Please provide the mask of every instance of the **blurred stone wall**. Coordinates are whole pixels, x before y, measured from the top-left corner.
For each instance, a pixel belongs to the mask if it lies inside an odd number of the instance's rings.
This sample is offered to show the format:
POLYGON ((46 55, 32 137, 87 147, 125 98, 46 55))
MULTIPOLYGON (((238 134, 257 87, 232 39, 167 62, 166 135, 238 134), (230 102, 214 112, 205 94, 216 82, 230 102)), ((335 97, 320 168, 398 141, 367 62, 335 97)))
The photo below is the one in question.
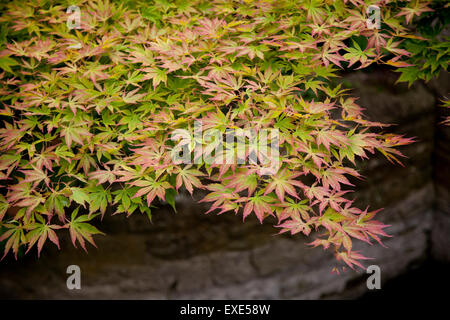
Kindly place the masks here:
MULTIPOLYGON (((431 249, 433 257, 438 260, 450 262, 450 126, 441 126, 436 127, 435 134, 435 144, 433 162, 433 176, 435 183, 435 198, 434 209, 435 213, 433 221, 431 242, 432 241, 431 249)), ((429 86, 433 93, 437 96, 450 98, 450 77, 447 73, 446 76, 431 82, 429 86)), ((450 109, 439 108, 437 114, 437 121, 441 121, 443 116, 450 117, 450 109)))
MULTIPOLYGON (((361 296, 365 292, 367 275, 363 272, 348 271, 340 276, 329 273, 335 261, 331 254, 319 248, 311 248, 305 244, 311 240, 302 236, 274 235, 278 230, 268 221, 261 225, 252 217, 242 224, 242 217, 227 213, 219 216, 214 214, 204 215, 208 205, 200 205, 183 196, 178 202, 178 214, 166 207, 153 211, 153 225, 144 216, 134 215, 127 219, 122 216, 107 217, 101 227, 108 235, 95 237, 99 249, 90 247, 88 254, 73 248, 68 239, 62 239, 62 251, 48 245, 39 261, 33 252, 17 262, 10 258, 0 263, 0 298, 167 299, 190 298, 221 299, 300 299, 353 298, 361 296), (82 275, 82 289, 70 291, 66 287, 66 267, 73 264, 80 266, 82 275)), ((450 162, 450 128, 437 125, 443 111, 436 107, 440 97, 448 94, 450 90, 448 73, 428 84, 418 83, 409 88, 402 85, 394 85, 397 76, 383 69, 375 69, 369 72, 359 72, 346 75, 342 80, 355 89, 351 94, 361 97, 359 102, 371 120, 396 124, 388 130, 417 138, 417 142, 401 150, 409 157, 403 160, 404 167, 390 163, 379 155, 361 164, 361 171, 366 180, 357 181, 357 191, 353 194, 359 207, 385 208, 377 218, 392 226, 386 230, 394 237, 383 240, 387 248, 376 245, 371 246, 355 241, 355 246, 363 251, 364 255, 376 258, 368 264, 378 264, 381 269, 383 283, 432 256, 439 259, 449 259, 450 206, 449 202, 450 162)))

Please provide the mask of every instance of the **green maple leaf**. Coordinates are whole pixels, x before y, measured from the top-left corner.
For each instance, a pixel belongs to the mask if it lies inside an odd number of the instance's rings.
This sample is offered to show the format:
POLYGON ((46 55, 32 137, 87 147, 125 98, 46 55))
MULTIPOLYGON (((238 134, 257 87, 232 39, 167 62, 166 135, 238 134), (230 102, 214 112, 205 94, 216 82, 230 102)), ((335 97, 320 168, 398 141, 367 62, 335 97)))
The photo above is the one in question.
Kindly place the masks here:
POLYGON ((17 61, 12 58, 8 56, 2 56, 4 57, 0 57, 0 68, 10 73, 13 73, 11 67, 14 66, 18 65, 17 61))
POLYGON ((79 206, 72 212, 71 219, 65 226, 69 228, 70 237, 74 246, 76 247, 76 242, 78 241, 82 248, 87 252, 85 240, 86 240, 94 246, 97 247, 91 235, 100 234, 105 235, 95 227, 87 222, 91 220, 99 214, 89 215, 81 215, 77 217, 78 212, 79 210, 79 206))
POLYGON ((397 72, 400 72, 401 74, 397 81, 397 83, 400 82, 408 82, 408 86, 411 86, 413 82, 417 80, 420 76, 420 70, 416 67, 406 67, 398 70, 397 72))

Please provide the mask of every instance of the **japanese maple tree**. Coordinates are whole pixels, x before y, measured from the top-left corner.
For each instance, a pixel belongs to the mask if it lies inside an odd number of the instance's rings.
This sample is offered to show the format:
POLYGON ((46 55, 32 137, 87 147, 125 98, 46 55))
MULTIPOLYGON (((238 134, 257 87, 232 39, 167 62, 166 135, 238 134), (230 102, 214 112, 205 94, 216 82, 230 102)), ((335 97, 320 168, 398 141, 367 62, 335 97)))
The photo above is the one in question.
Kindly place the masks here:
POLYGON ((449 41, 436 38, 447 23, 449 6, 445 1, 279 0, 156 0, 152 1, 134 0, 119 1, 97 0, 57 1, 38 0, 14 1, 0 3, 0 108, 0 219, 5 256, 10 250, 17 256, 20 246, 28 251, 36 245, 38 254, 49 240, 59 247, 58 234, 68 232, 74 244, 86 249, 86 241, 94 245, 94 235, 102 233, 91 223, 112 208, 115 214, 151 213, 150 208, 164 201, 175 206, 175 195, 184 188, 191 194, 200 189, 207 193, 202 201, 210 204, 210 212, 240 214, 245 219, 256 217, 262 224, 270 215, 280 231, 309 236, 314 229, 319 236, 310 244, 332 249, 338 259, 352 268, 366 258, 352 249, 354 239, 370 243, 375 240, 380 243, 386 226, 374 219, 378 211, 357 208, 348 194, 352 189, 351 177, 360 177, 355 162, 379 151, 395 164, 402 155, 398 147, 411 143, 413 139, 389 133, 386 125, 365 119, 362 106, 340 85, 333 84, 340 71, 362 69, 375 64, 385 64, 400 73, 399 80, 410 83, 418 79, 429 80, 448 67, 449 41), (215 129, 224 134, 230 129, 279 130, 280 166, 275 174, 260 174, 258 163, 221 163, 203 160, 212 152, 203 139, 191 139, 188 147, 198 161, 177 164, 171 155, 176 145, 185 138, 181 135, 174 141, 171 135, 181 129, 194 133, 196 120, 206 129, 215 129), (81 15, 81 25, 71 30, 66 26, 68 5, 78 5, 81 15), (377 6, 381 15, 381 28, 368 28, 369 6, 377 6), (436 22, 425 31, 415 27, 431 19, 436 22))

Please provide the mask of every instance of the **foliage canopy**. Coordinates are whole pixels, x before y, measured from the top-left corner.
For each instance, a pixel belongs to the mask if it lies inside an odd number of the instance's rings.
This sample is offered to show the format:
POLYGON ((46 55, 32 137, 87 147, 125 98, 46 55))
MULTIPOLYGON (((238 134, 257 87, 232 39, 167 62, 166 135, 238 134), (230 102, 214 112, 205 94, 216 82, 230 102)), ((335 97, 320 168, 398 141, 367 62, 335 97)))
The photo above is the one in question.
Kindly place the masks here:
MULTIPOLYGON (((164 200, 173 205, 175 196, 183 187, 192 194, 197 188, 208 192, 203 201, 211 203, 211 211, 243 213, 243 217, 254 215, 261 221, 273 215, 281 232, 308 234, 317 229, 321 235, 310 244, 332 249, 340 260, 352 268, 366 258, 352 249, 352 240, 380 242, 386 226, 374 219, 377 211, 361 210, 346 196, 352 186, 348 177, 359 177, 354 161, 379 151, 394 163, 401 154, 397 147, 410 143, 411 139, 384 132, 386 125, 366 120, 355 98, 339 85, 331 84, 340 71, 362 69, 374 64, 385 64, 400 72, 399 81, 411 83, 418 79, 428 80, 448 67, 449 41, 438 36, 447 23, 449 7, 446 1, 260 0, 175 0, 134 1, 82 0, 77 1, 15 0, 0 4, 0 93, 0 221, 4 231, 0 239, 5 241, 5 255, 11 250, 16 256, 21 245, 29 250, 36 245, 39 253, 48 239, 59 247, 57 232, 68 231, 74 244, 86 249, 86 241, 94 244, 93 235, 102 233, 92 224, 94 218, 105 214, 107 207, 114 207, 116 214, 150 213, 150 207, 164 200), (193 130, 195 120, 201 120, 205 127, 224 131, 239 128, 275 128, 280 131, 281 167, 275 175, 259 175, 255 164, 175 164, 169 155, 175 144, 170 135, 177 129, 193 130), (80 29, 68 30, 66 8, 76 4, 81 10, 80 29), (381 29, 368 29, 367 24, 369 4, 379 6, 381 14, 381 29)), ((196 140, 191 149, 196 150, 205 142, 196 140)))

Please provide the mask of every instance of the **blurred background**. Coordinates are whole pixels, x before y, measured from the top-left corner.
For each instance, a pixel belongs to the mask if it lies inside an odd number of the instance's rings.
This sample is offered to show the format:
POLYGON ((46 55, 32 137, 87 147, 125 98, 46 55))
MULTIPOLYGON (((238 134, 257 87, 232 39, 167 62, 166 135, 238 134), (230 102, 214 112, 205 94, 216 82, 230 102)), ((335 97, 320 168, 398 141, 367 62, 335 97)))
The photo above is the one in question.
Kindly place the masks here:
POLYGON ((381 290, 367 290, 366 282, 369 275, 363 270, 349 270, 339 275, 330 273, 336 259, 328 252, 305 245, 312 240, 300 235, 276 235, 275 222, 267 218, 262 225, 252 216, 242 223, 242 216, 225 213, 221 215, 205 214, 209 205, 200 205, 188 196, 178 198, 176 214, 169 206, 152 211, 153 223, 144 215, 135 214, 130 217, 106 215, 100 229, 107 235, 95 237, 98 249, 90 246, 88 255, 82 249, 75 249, 67 238, 61 239, 61 251, 46 245, 39 260, 35 252, 22 257, 17 261, 10 255, 0 263, 0 298, 7 299, 371 299, 399 297, 432 297, 440 295, 438 288, 448 288, 450 258, 450 127, 439 124, 448 110, 440 107, 442 98, 450 96, 450 77, 447 72, 429 83, 418 82, 409 88, 395 83, 398 76, 387 69, 374 68, 342 75, 339 81, 351 88, 370 120, 395 124, 386 131, 404 134, 409 137, 416 137, 417 142, 400 150, 408 157, 403 160, 404 167, 390 163, 379 154, 358 165, 365 180, 354 182, 358 191, 350 195, 361 209, 369 205, 371 209, 385 208, 378 214, 378 219, 391 226, 385 230, 393 237, 383 239, 386 249, 377 244, 371 246, 355 241, 355 245, 365 256, 374 257, 365 264, 379 265, 381 272, 381 290), (69 265, 78 265, 81 269, 81 290, 68 290, 66 286, 66 270, 69 265))

